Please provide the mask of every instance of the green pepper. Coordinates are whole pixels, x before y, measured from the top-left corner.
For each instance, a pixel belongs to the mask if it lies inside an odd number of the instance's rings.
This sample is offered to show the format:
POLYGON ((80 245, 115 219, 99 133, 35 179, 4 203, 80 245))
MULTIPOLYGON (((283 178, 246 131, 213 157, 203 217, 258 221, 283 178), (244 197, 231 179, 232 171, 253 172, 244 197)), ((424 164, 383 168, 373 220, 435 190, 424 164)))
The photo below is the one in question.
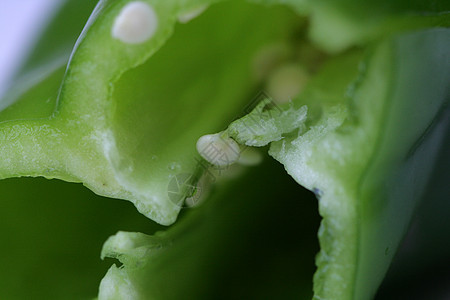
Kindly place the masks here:
MULTIPOLYGON (((270 231, 269 224, 283 222, 287 209, 266 209, 269 202, 285 207, 297 191, 287 175, 268 162, 254 168, 232 165, 238 156, 257 155, 266 151, 282 165, 294 180, 317 195, 322 220, 319 230, 320 251, 316 259, 317 269, 314 276, 314 299, 369 299, 373 298, 406 231, 430 176, 447 124, 443 115, 448 111, 449 53, 449 20, 445 4, 424 4, 386 1, 382 3, 343 1, 338 2, 280 1, 105 1, 98 3, 69 56, 47 46, 53 39, 65 47, 85 14, 82 5, 69 1, 36 49, 17 84, 3 100, 0 116, 0 178, 40 176, 82 183, 98 195, 131 201, 141 214, 163 225, 174 223, 186 200, 201 198, 204 203, 186 212, 181 220, 165 231, 151 235, 155 229, 135 228, 147 233, 119 232, 104 244, 101 257, 115 257, 124 265, 111 267, 100 284, 99 299, 178 299, 182 297, 211 298, 220 290, 250 295, 283 295, 287 298, 311 298, 308 278, 312 277, 311 258, 316 249, 313 238, 305 231, 307 244, 294 260, 305 267, 297 285, 272 279, 272 284, 253 283, 254 290, 238 287, 239 281, 228 280, 232 286, 227 290, 219 283, 237 272, 227 265, 236 256, 244 266, 243 252, 261 250, 247 242, 254 234, 263 235, 249 220, 270 231), (222 140, 214 149, 233 145, 236 158, 220 164, 204 152, 199 138, 205 136, 222 140), (53 31, 75 6, 81 9, 62 40, 53 31), (247 103, 264 87, 269 90, 260 103, 247 103), (182 180, 184 184, 176 193, 171 189, 182 180), (33 71, 39 68, 41 77, 33 77, 33 71), (248 149, 267 146, 261 150, 248 149)), ((261 274, 280 272, 275 263, 261 274)), ((276 236, 286 252, 290 242, 276 236)), ((98 221, 108 229, 110 221, 98 221)), ((13 183, 10 197, 15 197, 13 183)))

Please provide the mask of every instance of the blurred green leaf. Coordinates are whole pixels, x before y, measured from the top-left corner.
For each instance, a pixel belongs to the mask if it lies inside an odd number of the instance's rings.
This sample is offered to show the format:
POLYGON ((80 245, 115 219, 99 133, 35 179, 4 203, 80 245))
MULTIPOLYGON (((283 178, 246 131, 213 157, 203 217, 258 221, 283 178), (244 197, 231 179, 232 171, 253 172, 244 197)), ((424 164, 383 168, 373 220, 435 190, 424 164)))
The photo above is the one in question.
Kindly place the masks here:
POLYGON ((21 178, 0 181, 1 198, 0 205, 0 236, 2 240, 0 251, 1 262, 4 269, 0 276, 1 299, 89 299, 98 293, 98 284, 110 265, 110 261, 101 263, 99 255, 105 238, 119 230, 141 231, 150 233, 163 228, 138 213, 132 205, 123 201, 115 201, 97 196, 80 185, 71 184, 53 180, 21 178))

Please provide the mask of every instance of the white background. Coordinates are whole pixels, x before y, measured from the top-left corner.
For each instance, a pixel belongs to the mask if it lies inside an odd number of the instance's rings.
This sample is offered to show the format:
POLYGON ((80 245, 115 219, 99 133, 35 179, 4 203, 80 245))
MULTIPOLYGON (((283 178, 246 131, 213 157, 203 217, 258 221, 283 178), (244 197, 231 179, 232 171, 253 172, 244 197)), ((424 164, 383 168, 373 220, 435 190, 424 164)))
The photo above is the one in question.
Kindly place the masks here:
POLYGON ((8 87, 11 82, 12 78, 30 49, 39 37, 41 31, 51 17, 54 10, 62 1, 60 0, 0 0, 0 98, 8 87))

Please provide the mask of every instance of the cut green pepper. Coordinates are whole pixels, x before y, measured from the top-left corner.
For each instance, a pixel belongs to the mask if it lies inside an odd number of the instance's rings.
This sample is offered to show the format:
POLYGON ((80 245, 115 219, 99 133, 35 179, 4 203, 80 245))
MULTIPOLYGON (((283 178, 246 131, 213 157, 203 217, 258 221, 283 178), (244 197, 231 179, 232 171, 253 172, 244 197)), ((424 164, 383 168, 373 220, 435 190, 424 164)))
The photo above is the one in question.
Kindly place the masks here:
MULTIPOLYGON (((224 134, 241 144, 243 156, 246 146, 270 146, 269 154, 284 165, 287 172, 300 184, 315 193, 319 200, 319 211, 323 219, 319 231, 320 249, 314 281, 314 299, 372 299, 406 231, 432 169, 446 123, 440 119, 448 105, 450 30, 445 4, 425 6, 400 2, 378 3, 287 1, 256 1, 249 3, 238 1, 136 1, 106 1, 99 2, 76 44, 64 73, 64 57, 40 47, 29 66, 44 65, 46 71, 37 84, 12 90, 4 102, 0 117, 0 177, 41 176, 82 183, 99 195, 130 200, 142 214, 166 226, 175 222, 184 200, 196 196, 199 182, 214 167, 204 163, 195 146, 199 137, 226 129, 224 134), (236 120, 249 100, 264 86, 282 63, 300 65, 298 94, 290 104, 271 104, 270 95, 249 114, 236 120), (173 200, 168 189, 183 174, 194 175, 193 189, 183 190, 179 199, 173 200), (256 72, 252 67, 263 48, 276 44, 280 51, 256 72), (307 41, 306 30, 316 45, 307 41), (142 24, 135 29, 132 21, 142 24)), ((184 280, 182 271, 193 270, 195 280, 208 279, 213 287, 214 269, 200 267, 214 262, 214 254, 223 244, 230 229, 226 223, 214 223, 214 216, 230 216, 230 210, 221 211, 220 203, 233 196, 220 181, 216 184, 206 183, 206 189, 220 188, 224 190, 187 214, 186 219, 164 233, 149 236, 139 233, 119 233, 105 243, 102 255, 120 259, 122 268, 112 267, 100 285, 99 299, 147 298, 174 299, 187 295, 207 297, 215 292, 200 293, 201 285, 184 280), (174 258, 201 245, 204 239, 211 239, 206 248, 190 257, 174 258), (206 227, 200 223, 206 213, 212 216, 206 218, 206 227), (174 284, 167 279, 172 276, 180 279, 174 284)), ((230 200, 232 206, 246 211, 235 228, 252 216, 252 209, 230 200)), ((250 202, 268 198, 249 188, 250 193, 240 200, 250 202)), ((308 297, 307 284, 288 297, 308 297)), ((257 186, 259 176, 241 178, 257 186)), ((232 260, 231 256, 218 255, 215 259, 232 260)), ((235 173, 224 172, 239 179, 239 167, 235 173)))

